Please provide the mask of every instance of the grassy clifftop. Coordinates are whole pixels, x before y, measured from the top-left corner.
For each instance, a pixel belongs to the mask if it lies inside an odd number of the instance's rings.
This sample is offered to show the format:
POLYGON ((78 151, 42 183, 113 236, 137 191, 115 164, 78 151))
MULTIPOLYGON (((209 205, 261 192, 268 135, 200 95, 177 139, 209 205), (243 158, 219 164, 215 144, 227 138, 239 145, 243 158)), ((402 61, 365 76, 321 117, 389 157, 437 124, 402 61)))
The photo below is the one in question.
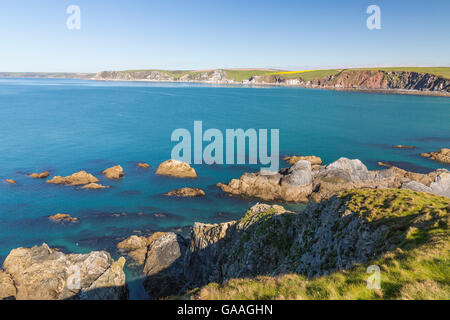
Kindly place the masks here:
POLYGON ((376 190, 354 190, 342 193, 338 196, 345 202, 349 214, 357 214, 369 224, 388 228, 389 241, 398 238, 400 245, 394 249, 384 253, 381 257, 367 263, 356 264, 349 269, 310 279, 301 274, 291 273, 275 277, 267 276, 258 276, 254 278, 232 279, 221 285, 213 283, 191 292, 190 296, 200 299, 450 299, 450 247, 448 226, 450 206, 450 199, 423 193, 406 190, 380 189, 376 190), (367 280, 369 276, 366 269, 371 265, 379 266, 381 273, 381 290, 372 290, 367 288, 367 280))

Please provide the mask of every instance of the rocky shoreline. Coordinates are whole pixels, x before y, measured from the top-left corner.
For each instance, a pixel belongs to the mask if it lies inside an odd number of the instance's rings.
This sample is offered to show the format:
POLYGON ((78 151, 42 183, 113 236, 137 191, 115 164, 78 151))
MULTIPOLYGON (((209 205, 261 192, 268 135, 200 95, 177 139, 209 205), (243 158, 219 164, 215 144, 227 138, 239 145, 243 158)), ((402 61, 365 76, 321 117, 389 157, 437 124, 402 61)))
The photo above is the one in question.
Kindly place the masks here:
MULTIPOLYGON (((258 204, 250 208, 241 219, 217 224, 198 223, 172 232, 156 232, 146 236, 133 235, 116 244, 118 252, 127 257, 129 266, 141 274, 144 287, 151 298, 157 299, 179 294, 214 282, 221 283, 229 279, 251 277, 259 275, 280 275, 292 272, 314 277, 348 269, 356 263, 367 262, 387 252, 400 248, 410 232, 427 232, 433 225, 446 226, 450 209, 450 171, 439 169, 427 174, 409 172, 396 167, 371 171, 358 159, 341 158, 326 166, 318 156, 296 156, 284 158, 292 165, 274 174, 246 173, 226 184, 219 183, 218 187, 232 196, 252 197, 271 202, 310 202, 302 213, 291 212, 276 204, 258 204)), ((108 252, 96 251, 86 254, 65 254, 42 243, 39 247, 13 249, 7 257, 0 272, 0 299, 128 299, 128 290, 124 272, 125 258, 113 260, 108 252), (74 269, 81 282, 72 287, 74 269)), ((159 166, 159 174, 186 179, 198 177, 195 170, 185 163, 168 159, 159 166)), ((70 176, 53 178, 46 182, 74 186, 97 184, 98 178, 83 171, 70 176)), ((167 196, 185 197, 204 196, 206 192, 197 188, 183 188, 167 192, 167 196)), ((125 175, 121 165, 102 171, 107 179, 122 179, 125 175)), ((59 223, 78 223, 78 219, 66 214, 56 214, 48 218, 59 223)))
POLYGON ((154 70, 129 72, 130 71, 103 71, 94 76, 91 80, 102 81, 131 81, 154 82, 173 82, 196 83, 221 84, 260 86, 282 86, 333 90, 354 91, 373 92, 395 94, 430 95, 450 97, 450 80, 439 76, 425 73, 398 71, 370 70, 342 70, 335 74, 323 78, 306 81, 302 79, 301 74, 297 77, 292 78, 286 77, 282 74, 252 76, 242 81, 237 81, 228 75, 226 70, 217 69, 203 72, 194 72, 188 73, 178 78, 172 75, 167 71, 154 70))

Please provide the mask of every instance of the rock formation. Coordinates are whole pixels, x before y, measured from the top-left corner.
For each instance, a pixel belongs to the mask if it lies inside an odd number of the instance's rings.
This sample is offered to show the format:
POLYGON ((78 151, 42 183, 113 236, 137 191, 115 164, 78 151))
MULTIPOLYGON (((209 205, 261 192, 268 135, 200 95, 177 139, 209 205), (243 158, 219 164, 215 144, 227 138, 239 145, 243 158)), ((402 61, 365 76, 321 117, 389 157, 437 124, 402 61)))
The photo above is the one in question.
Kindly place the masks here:
POLYGON ((171 176, 181 178, 196 178, 197 175, 194 169, 188 164, 182 161, 172 159, 164 162, 160 164, 156 171, 156 174, 161 175, 171 176))
POLYGON ((444 163, 450 164, 450 149, 446 148, 443 148, 439 150, 439 151, 427 153, 422 153, 421 155, 424 157, 426 157, 432 160, 438 161, 444 163))
POLYGON ((150 168, 150 165, 146 163, 141 162, 137 164, 138 167, 146 169, 150 168))
POLYGON ((346 158, 341 158, 327 166, 317 166, 312 170, 309 162, 301 159, 288 169, 281 169, 276 175, 263 175, 259 173, 244 173, 240 179, 232 179, 228 184, 218 183, 218 187, 228 194, 246 197, 254 197, 269 201, 274 201, 278 200, 294 202, 306 202, 311 199, 317 202, 329 198, 339 192, 356 188, 400 188, 404 185, 408 186, 408 182, 414 181, 429 187, 434 183, 433 189, 429 189, 433 194, 448 196, 449 183, 446 178, 447 170, 440 169, 426 175, 410 172, 394 167, 385 170, 371 171, 358 159, 351 160, 346 158))
POLYGON ((128 299, 128 288, 125 281, 125 275, 122 269, 125 262, 124 257, 115 262, 106 251, 95 251, 88 254, 65 254, 49 247, 45 243, 40 246, 36 246, 32 248, 20 248, 12 250, 3 263, 3 269, 0 273, 0 298, 14 298, 20 300, 35 300, 90 299, 111 300, 128 299))
POLYGON ((435 226, 447 226, 450 200, 439 196, 402 189, 356 189, 340 193, 320 203, 311 202, 302 213, 291 212, 278 205, 258 204, 249 209, 241 219, 219 224, 209 224, 197 223, 186 232, 173 232, 159 233, 156 240, 149 245, 145 238, 131 237, 125 241, 127 247, 138 248, 131 251, 139 250, 140 264, 145 279, 144 285, 151 297, 158 298, 185 292, 190 289, 214 282, 219 283, 231 278, 244 278, 259 275, 276 275, 290 273, 297 273, 312 277, 329 274, 334 271, 351 268, 354 264, 370 261, 387 252, 403 246, 415 237, 408 238, 412 233, 432 231, 435 226))
POLYGON ((109 179, 113 180, 114 179, 118 179, 122 177, 123 177, 124 173, 123 168, 119 165, 112 167, 107 169, 102 172, 103 175, 109 179))
POLYGON ((77 222, 79 221, 78 218, 71 217, 69 214, 61 213, 57 213, 57 214, 50 216, 49 219, 55 222, 77 222))
POLYGON ((10 184, 16 184, 17 182, 15 180, 11 179, 5 179, 6 182, 10 184))
POLYGON ((62 184, 72 186, 85 185, 91 183, 96 183, 100 181, 94 176, 90 174, 85 171, 81 171, 76 173, 75 173, 70 176, 63 177, 59 176, 56 176, 51 179, 46 181, 47 183, 54 184, 62 184))
POLYGON ((97 183, 90 183, 80 188, 83 189, 97 190, 102 189, 109 188, 109 186, 105 186, 97 183))
POLYGON ((184 188, 183 188, 171 191, 165 194, 165 195, 169 196, 184 197, 196 197, 205 196, 205 192, 202 190, 198 188, 190 188, 186 187, 184 188))
POLYGON ((314 156, 287 156, 282 159, 286 161, 291 165, 294 165, 297 161, 302 160, 306 160, 310 162, 311 164, 311 166, 317 165, 321 165, 322 164, 322 160, 320 157, 314 156))
POLYGON ((50 174, 49 171, 43 171, 45 172, 37 173, 32 173, 28 175, 29 177, 37 179, 44 179, 48 177, 49 177, 50 174))
POLYGON ((395 145, 394 148, 403 149, 412 149, 416 148, 414 146, 404 145, 395 145))

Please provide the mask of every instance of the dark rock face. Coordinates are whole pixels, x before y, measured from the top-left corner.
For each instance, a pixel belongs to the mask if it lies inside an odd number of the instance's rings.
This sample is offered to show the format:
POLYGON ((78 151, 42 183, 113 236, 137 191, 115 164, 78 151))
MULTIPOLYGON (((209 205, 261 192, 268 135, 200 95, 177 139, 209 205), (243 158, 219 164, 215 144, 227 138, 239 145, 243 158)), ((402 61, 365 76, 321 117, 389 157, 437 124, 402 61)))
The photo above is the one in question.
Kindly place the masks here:
POLYGON ((92 252, 88 254, 64 254, 44 244, 30 248, 20 248, 12 250, 4 262, 3 266, 4 270, 0 270, 0 299, 12 297, 19 300, 35 300, 88 299, 113 300, 128 299, 128 288, 125 282, 125 275, 122 269, 125 263, 124 257, 115 262, 108 253, 104 251, 92 252))
POLYGON ((402 197, 406 200, 416 196, 412 191, 394 189, 376 190, 360 190, 340 194, 320 203, 311 203, 302 213, 293 213, 277 205, 258 204, 249 209, 240 220, 217 224, 196 223, 190 230, 190 234, 184 236, 174 233, 166 233, 148 247, 143 273, 146 277, 145 288, 153 298, 183 293, 190 289, 214 282, 220 283, 231 278, 252 277, 258 275, 277 275, 296 272, 311 277, 325 275, 331 272, 349 268, 355 264, 369 261, 378 257, 384 253, 397 248, 404 242, 406 234, 447 221, 449 200, 442 202, 443 198, 433 196, 440 207, 427 212, 421 210, 409 216, 399 216, 380 213, 386 204, 382 201, 376 211, 367 210, 363 212, 353 205, 365 200, 368 192, 370 201, 377 200, 379 195, 387 199, 402 197))

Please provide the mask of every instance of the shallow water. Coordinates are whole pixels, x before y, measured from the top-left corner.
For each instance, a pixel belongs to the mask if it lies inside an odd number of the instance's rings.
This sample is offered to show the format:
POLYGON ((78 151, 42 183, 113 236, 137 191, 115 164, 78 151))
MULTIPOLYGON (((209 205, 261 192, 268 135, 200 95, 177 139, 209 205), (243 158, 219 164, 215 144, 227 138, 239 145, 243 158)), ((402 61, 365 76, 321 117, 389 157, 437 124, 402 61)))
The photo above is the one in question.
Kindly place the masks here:
MULTIPOLYGON (((155 176, 154 172, 159 163, 170 158, 173 143, 169 140, 172 130, 186 128, 193 132, 193 120, 203 120, 203 129, 217 128, 225 132, 225 128, 280 128, 280 155, 295 154, 318 155, 328 164, 342 156, 361 159, 370 169, 378 169, 377 161, 386 161, 415 172, 425 172, 442 167, 450 167, 421 157, 420 153, 450 146, 450 99, 442 97, 411 96, 274 87, 258 88, 193 84, 116 82, 100 82, 73 80, 36 79, 0 79, 0 264, 12 248, 46 243, 72 252, 86 252, 105 248, 117 256, 114 245, 124 237, 139 231, 148 232, 188 225, 195 221, 218 222, 239 218, 256 201, 227 197, 214 184, 238 177, 244 172, 258 169, 250 165, 221 166, 193 165, 199 175, 199 179, 191 180, 155 176), (29 178, 26 174, 50 169, 52 175, 69 175, 83 169, 97 176, 109 189, 93 191, 47 184, 43 181, 29 178), (178 199, 163 197, 162 193, 185 186, 203 187, 208 196, 198 199, 178 199), (65 225, 51 223, 46 217, 60 211, 81 219, 79 224, 65 225), (101 175, 101 170, 119 164, 123 165, 126 176, 118 181, 109 181, 101 175), (140 160, 151 164, 149 171, 135 167, 140 160), (395 144, 414 145, 416 149, 394 149, 395 144), (6 177, 18 181, 17 186, 4 183, 6 177)), ((143 297, 137 285, 133 285, 132 297, 143 297)))

